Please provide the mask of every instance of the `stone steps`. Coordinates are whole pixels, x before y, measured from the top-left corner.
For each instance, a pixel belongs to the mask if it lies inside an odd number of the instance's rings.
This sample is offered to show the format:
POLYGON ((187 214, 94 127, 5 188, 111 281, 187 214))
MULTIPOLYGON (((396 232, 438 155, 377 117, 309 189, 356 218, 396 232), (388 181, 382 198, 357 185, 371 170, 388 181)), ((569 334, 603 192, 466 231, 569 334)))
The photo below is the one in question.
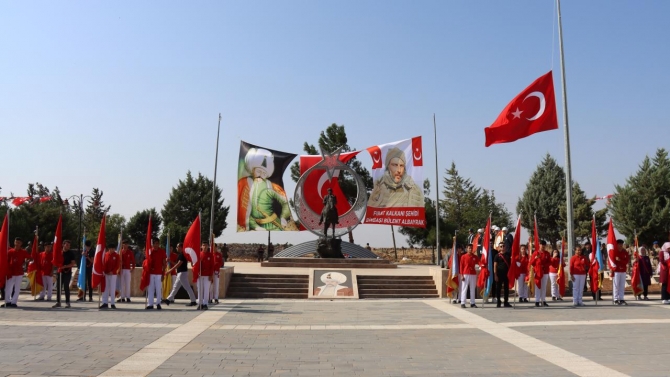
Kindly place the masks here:
POLYGON ((309 279, 308 275, 282 275, 260 274, 233 274, 230 284, 228 288, 226 297, 235 298, 279 298, 306 299, 308 296, 308 289, 309 279))
POLYGON ((362 275, 357 277, 359 296, 360 299, 371 298, 435 298, 439 296, 432 276, 368 276, 362 275))

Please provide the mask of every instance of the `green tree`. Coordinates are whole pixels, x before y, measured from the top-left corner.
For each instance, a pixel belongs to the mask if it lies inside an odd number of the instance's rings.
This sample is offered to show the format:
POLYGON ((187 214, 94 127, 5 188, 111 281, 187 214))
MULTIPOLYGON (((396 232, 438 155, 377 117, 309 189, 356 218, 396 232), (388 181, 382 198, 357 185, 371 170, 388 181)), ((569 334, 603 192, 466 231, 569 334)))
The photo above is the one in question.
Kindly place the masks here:
POLYGON ((560 214, 560 208, 566 206, 565 181, 565 174, 554 158, 547 154, 531 177, 522 196, 517 203, 517 213, 523 211, 522 224, 527 229, 533 229, 533 215, 537 214, 537 220, 538 230, 540 237, 554 244, 561 239, 561 233, 560 214))
MULTIPOLYGON (((436 247, 437 214, 435 201, 430 199, 430 181, 426 178, 423 183, 423 187, 426 221, 426 228, 408 227, 400 227, 399 232, 407 237, 407 241, 410 246, 416 246, 424 248, 436 247)), ((445 217, 442 213, 440 219, 440 246, 445 248, 452 247, 452 236, 456 228, 455 224, 445 221, 445 217)))
MULTIPOLYGON (((104 215, 109 212, 112 206, 105 206, 105 205, 102 199, 103 195, 103 191, 98 188, 93 188, 87 205, 84 210, 83 222, 86 229, 87 240, 97 240, 101 222, 104 215)), ((109 234, 106 230, 106 236, 109 234)))
MULTIPOLYGON (((117 239, 119 234, 123 231, 124 236, 122 237, 126 238, 126 221, 125 217, 119 214, 108 215, 106 222, 106 229, 105 233, 107 242, 109 242, 117 239)), ((145 230, 146 233, 146 227, 145 230)))
MULTIPOLYGON (((170 229, 171 242, 182 241, 188 229, 201 210, 202 212, 201 221, 202 239, 207 240, 210 227, 211 204, 213 181, 205 177, 200 172, 195 180, 189 170, 185 179, 178 182, 177 186, 173 188, 161 212, 166 227, 170 229)), ((215 211, 213 232, 215 237, 219 237, 227 226, 226 218, 229 212, 229 206, 223 206, 224 202, 221 189, 217 186, 215 192, 215 211)))
MULTIPOLYGON (((157 212, 155 208, 151 208, 136 212, 129 220, 126 225, 125 235, 124 238, 129 238, 133 244, 137 245, 141 248, 145 248, 147 232, 150 214, 151 215, 152 227, 152 233, 151 237, 159 237, 161 226, 163 222, 161 215, 157 212)), ((108 234, 112 234, 109 231, 110 227, 108 224, 108 234)))
MULTIPOLYGON (((496 201, 494 192, 475 186, 472 181, 461 176, 456 168, 455 162, 447 169, 444 181, 443 199, 441 201, 441 207, 448 222, 461 231, 457 237, 457 242, 462 243, 467 242, 467 229, 471 228, 476 229, 484 227, 490 214, 494 223, 500 227, 507 227, 511 229, 512 225, 511 213, 506 208, 504 204, 496 201)), ((453 243, 450 237, 449 244, 453 243)))
MULTIPOLYGON (((605 236, 607 231, 604 224, 606 220, 607 209, 605 208, 598 211, 593 211, 593 206, 596 202, 596 198, 589 199, 578 183, 574 182, 572 191, 573 195, 573 210, 574 232, 575 237, 581 242, 588 240, 591 241, 592 233, 592 221, 594 214, 596 219, 596 226, 599 232, 599 236, 605 236)), ((560 206, 560 218, 558 225, 560 229, 567 229, 567 205, 560 206)))
POLYGON ((458 171, 454 162, 452 162, 451 166, 446 172, 444 183, 443 198, 440 203, 445 216, 458 227, 461 229, 467 229, 475 219, 473 215, 473 210, 477 205, 481 189, 477 188, 471 181, 460 176, 458 171))
MULTIPOLYGON (((27 196, 32 198, 25 203, 11 210, 10 215, 9 238, 11 244, 14 237, 20 237, 24 240, 24 244, 33 239, 36 227, 39 227, 39 242, 50 242, 54 240, 58 219, 61 214, 63 215, 63 238, 75 240, 77 236, 77 223, 76 218, 67 206, 65 206, 57 187, 52 191, 47 187, 39 183, 29 183, 27 191, 27 196), (50 198, 47 200, 39 200, 39 198, 50 198)), ((10 208, 7 203, 3 203, 0 207, 0 222, 10 208)))
POLYGON ((663 241, 668 240, 668 233, 670 229, 670 160, 665 149, 659 148, 652 161, 647 155, 641 164, 637 172, 629 177, 624 185, 616 185, 614 195, 608 206, 613 217, 615 228, 631 241, 636 230, 641 243, 651 244, 654 240, 663 241))

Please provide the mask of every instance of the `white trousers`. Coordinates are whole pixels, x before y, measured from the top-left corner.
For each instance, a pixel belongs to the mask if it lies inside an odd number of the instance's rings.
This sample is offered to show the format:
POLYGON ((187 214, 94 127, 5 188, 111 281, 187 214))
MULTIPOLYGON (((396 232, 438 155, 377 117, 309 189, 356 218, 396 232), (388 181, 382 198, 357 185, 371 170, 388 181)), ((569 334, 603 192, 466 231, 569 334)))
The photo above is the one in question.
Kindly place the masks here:
POLYGON ((626 278, 626 272, 614 272, 613 283, 613 300, 624 300, 624 293, 626 278))
POLYGON ((517 286, 518 294, 519 298, 523 298, 527 299, 528 297, 528 293, 529 291, 528 286, 525 281, 526 274, 520 274, 520 275, 517 279, 517 286))
POLYGON ((42 276, 42 282, 43 288, 39 296, 40 299, 44 299, 46 295, 47 300, 51 300, 53 291, 53 276, 42 276))
POLYGON ((218 299, 219 295, 219 276, 217 272, 215 272, 213 278, 213 285, 210 290, 210 300, 218 299))
POLYGON ((549 276, 551 283, 551 293, 552 297, 556 297, 556 298, 560 297, 559 286, 558 288, 557 277, 558 277, 557 273, 551 273, 550 271, 549 276))
POLYGON ((102 301, 103 304, 114 304, 115 300, 115 296, 117 276, 116 274, 105 274, 105 291, 103 292, 102 301))
POLYGON ((18 276, 7 277, 5 288, 5 303, 17 304, 20 291, 20 286, 22 281, 23 275, 16 275, 18 276), (14 295, 12 297, 12 291, 14 291, 14 295))
POLYGON ((123 269, 121 273, 120 280, 120 297, 123 298, 130 298, 131 286, 131 273, 130 269, 123 269))
POLYGON ((543 275, 541 279, 541 287, 535 286, 535 302, 545 302, 546 300, 546 288, 547 282, 549 275, 543 275))
POLYGON ((203 276, 198 278, 198 296, 197 303, 201 305, 207 305, 209 296, 210 286, 211 283, 208 276, 203 276))
POLYGON ((461 276, 465 279, 461 283, 461 291, 460 296, 462 300, 461 303, 464 304, 467 297, 467 293, 469 288, 470 296, 470 303, 471 305, 475 304, 476 290, 475 292, 476 280, 476 275, 465 274, 461 276))
POLYGON ((583 292, 586 280, 586 275, 573 275, 574 279, 572 292, 573 298, 573 304, 582 304, 583 296, 583 292))
POLYGON ((183 286, 189 296, 191 302, 196 302, 195 294, 194 293, 188 280, 188 272, 179 272, 177 275, 173 284, 172 290, 170 294, 167 299, 170 301, 174 300, 181 286, 183 286))
POLYGON ((154 297, 157 305, 161 303, 162 297, 162 286, 161 275, 157 274, 150 274, 150 283, 148 289, 148 301, 147 306, 154 306, 154 297))

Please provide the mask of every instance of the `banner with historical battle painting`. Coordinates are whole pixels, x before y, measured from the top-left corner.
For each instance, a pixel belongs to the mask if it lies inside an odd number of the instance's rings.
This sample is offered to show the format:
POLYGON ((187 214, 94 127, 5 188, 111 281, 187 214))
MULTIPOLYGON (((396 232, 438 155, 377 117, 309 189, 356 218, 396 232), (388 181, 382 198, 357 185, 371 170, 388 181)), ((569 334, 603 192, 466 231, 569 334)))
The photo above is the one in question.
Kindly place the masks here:
POLYGON ((375 224, 394 225, 408 227, 426 227, 422 169, 423 163, 421 136, 391 143, 373 146, 367 149, 372 159, 372 175, 374 182, 374 186, 368 201, 365 224, 375 224))
POLYGON ((242 141, 240 147, 238 167, 237 232, 252 231, 298 231, 297 225, 292 217, 287 196, 283 184, 283 178, 284 172, 296 155, 258 146, 242 141))

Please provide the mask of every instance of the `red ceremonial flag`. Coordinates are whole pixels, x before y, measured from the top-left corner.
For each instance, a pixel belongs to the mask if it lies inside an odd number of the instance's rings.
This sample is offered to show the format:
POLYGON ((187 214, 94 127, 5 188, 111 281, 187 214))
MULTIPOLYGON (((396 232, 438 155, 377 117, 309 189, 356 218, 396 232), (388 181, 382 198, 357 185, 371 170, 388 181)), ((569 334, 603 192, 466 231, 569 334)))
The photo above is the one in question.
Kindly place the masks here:
POLYGON ((4 287, 6 281, 8 270, 8 230, 9 216, 8 211, 5 215, 2 226, 0 229, 0 288, 4 287))
POLYGON ((490 275, 490 272, 488 268, 489 246, 490 236, 491 218, 489 217, 486 225, 483 238, 481 241, 482 245, 482 249, 480 261, 480 272, 478 276, 477 283, 477 287, 482 290, 486 288, 487 282, 490 275))
POLYGON ((520 249, 521 227, 521 215, 519 215, 518 218, 512 246, 511 250, 510 267, 508 271, 508 281, 509 288, 513 288, 517 279, 521 275, 520 266, 516 264, 520 261, 520 249))
POLYGON ((199 263, 198 252, 201 242, 201 230, 200 215, 198 215, 192 224, 187 233, 184 240, 183 246, 185 253, 186 258, 192 263, 193 269, 192 267, 193 280, 194 284, 196 282, 199 276, 199 263))
POLYGON ((106 215, 104 215, 100 225, 100 229, 97 242, 92 271, 92 281, 91 285, 93 289, 99 286, 104 292, 105 286, 104 272, 103 261, 103 257, 106 245, 105 226, 106 228, 106 215))
POLYGON ((558 128, 552 72, 551 71, 536 80, 512 100, 500 114, 494 123, 485 129, 486 140, 484 145, 487 147, 493 144, 512 142, 539 132, 551 130, 558 128))
POLYGON ((606 244, 608 256, 608 260, 609 266, 612 271, 614 270, 615 262, 615 258, 614 254, 616 251, 616 238, 613 227, 613 222, 611 218, 610 220, 607 238, 607 244, 606 244))
POLYGON ((150 267, 148 259, 145 259, 142 264, 142 271, 140 283, 140 290, 143 291, 149 286, 150 282, 150 267))
POLYGON ((152 217, 150 213, 148 224, 148 228, 145 240, 145 261, 144 259, 140 285, 140 290, 144 290, 149 285, 150 281, 151 252, 152 248, 152 217))
POLYGON ((40 259, 40 255, 38 245, 38 237, 36 232, 31 247, 31 261, 28 265, 27 270, 28 279, 30 284, 31 290, 31 295, 36 296, 42 289, 42 275, 40 259))
POLYGON ((150 260, 152 247, 152 218, 151 213, 149 217, 147 233, 145 243, 145 259, 146 259, 150 260))
POLYGON ((60 215, 58 220, 56 232, 54 240, 52 262, 55 267, 62 267, 63 263, 62 232, 62 215, 60 215))
POLYGON ((599 273, 599 266, 597 252, 599 252, 598 244, 598 240, 596 227, 595 220, 595 215, 592 220, 592 235, 591 239, 592 245, 592 251, 590 257, 590 264, 589 273, 591 281, 591 289, 592 293, 596 293, 598 289, 599 273))

